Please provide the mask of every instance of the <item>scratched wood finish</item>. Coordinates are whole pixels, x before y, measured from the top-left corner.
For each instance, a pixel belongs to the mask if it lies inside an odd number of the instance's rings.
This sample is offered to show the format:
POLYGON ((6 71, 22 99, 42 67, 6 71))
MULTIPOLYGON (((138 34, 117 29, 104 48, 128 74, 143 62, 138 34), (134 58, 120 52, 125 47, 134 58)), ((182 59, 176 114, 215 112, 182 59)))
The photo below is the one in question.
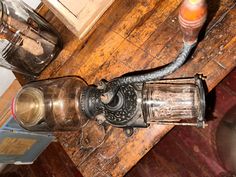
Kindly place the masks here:
POLYGON ((81 39, 91 30, 93 26, 104 13, 110 6, 114 1, 115 0, 95 0, 97 1, 91 0, 69 0, 71 1, 65 0, 42 0, 42 2, 46 4, 49 9, 52 10, 55 15, 62 21, 63 21, 66 26, 80 39, 81 39))
POLYGON ((59 143, 53 142, 47 148, 37 159, 32 165, 9 165, 0 173, 0 177, 82 177, 82 176, 73 163, 66 153, 63 149, 63 148, 59 143))
MULTIPOLYGON (((41 75, 40 79, 45 79, 51 77, 59 77, 69 75, 75 75, 80 76, 86 80, 88 84, 96 83, 101 79, 110 79, 131 71, 147 69, 163 65, 173 60, 182 46, 182 38, 177 19, 178 8, 182 0, 116 0, 113 4, 98 22, 96 26, 96 30, 81 42, 72 34, 56 19, 52 13, 45 8, 41 10, 43 16, 51 22, 60 32, 64 41, 64 48, 59 55, 41 75)), ((146 129, 136 129, 132 138, 127 138, 121 129, 110 127, 102 127, 91 121, 79 132, 57 133, 58 138, 64 148, 81 173, 85 176, 122 176, 130 170, 173 126, 163 126, 153 125, 146 129)), ((236 12, 234 0, 217 0, 209 3, 209 12, 207 24, 204 30, 205 36, 200 42, 193 53, 193 55, 183 67, 169 77, 183 77, 192 76, 197 73, 201 73, 207 76, 206 81, 208 91, 212 90, 236 65, 236 12)))

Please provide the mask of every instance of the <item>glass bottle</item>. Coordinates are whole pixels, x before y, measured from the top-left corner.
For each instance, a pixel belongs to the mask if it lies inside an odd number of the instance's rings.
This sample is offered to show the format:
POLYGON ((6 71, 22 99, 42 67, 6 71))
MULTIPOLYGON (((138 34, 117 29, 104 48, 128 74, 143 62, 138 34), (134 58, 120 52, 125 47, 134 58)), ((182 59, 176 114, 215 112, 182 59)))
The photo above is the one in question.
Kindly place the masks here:
POLYGON ((0 29, 0 66, 4 67, 23 74, 37 76, 51 61, 57 54, 60 50, 62 46, 62 42, 57 31, 53 27, 40 16, 29 7, 20 0, 2 0, 0 3, 0 16, 1 20, 0 29))
POLYGON ((31 83, 22 88, 15 98, 12 105, 12 111, 14 116, 21 126, 29 130, 38 131, 50 131, 77 130, 85 124, 87 120, 84 115, 81 111, 81 107, 80 102, 81 91, 87 84, 81 79, 77 77, 64 77, 59 79, 44 80, 31 83))

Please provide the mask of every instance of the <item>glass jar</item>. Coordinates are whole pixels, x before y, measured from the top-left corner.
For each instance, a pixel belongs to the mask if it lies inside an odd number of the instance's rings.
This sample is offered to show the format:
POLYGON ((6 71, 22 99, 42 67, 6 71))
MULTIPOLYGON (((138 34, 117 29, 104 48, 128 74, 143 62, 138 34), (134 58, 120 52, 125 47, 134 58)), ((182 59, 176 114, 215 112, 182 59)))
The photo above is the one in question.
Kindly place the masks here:
POLYGON ((77 77, 65 77, 63 78, 54 79, 48 80, 44 80, 31 83, 22 88, 15 98, 12 105, 12 111, 14 116, 20 125, 25 128, 29 130, 38 131, 57 131, 74 130, 78 130, 86 123, 87 119, 81 111, 81 107, 80 102, 81 91, 87 84, 81 79, 77 77))
POLYGON ((1 20, 0 29, 0 66, 10 69, 14 71, 28 75, 38 76, 42 70, 46 67, 57 54, 60 50, 62 46, 62 42, 57 31, 53 28, 41 17, 28 6, 19 0, 2 0, 0 3, 0 16, 1 20))
POLYGON ((148 123, 157 122, 161 124, 191 125, 195 125, 200 127, 204 126, 205 108, 205 95, 202 80, 197 77, 193 78, 179 79, 168 79, 151 82, 145 83, 143 87, 143 105, 142 105, 144 117, 146 118, 148 123), (188 124, 187 120, 195 119, 197 124, 191 123, 188 124), (178 121, 183 121, 186 123, 181 123, 178 121))

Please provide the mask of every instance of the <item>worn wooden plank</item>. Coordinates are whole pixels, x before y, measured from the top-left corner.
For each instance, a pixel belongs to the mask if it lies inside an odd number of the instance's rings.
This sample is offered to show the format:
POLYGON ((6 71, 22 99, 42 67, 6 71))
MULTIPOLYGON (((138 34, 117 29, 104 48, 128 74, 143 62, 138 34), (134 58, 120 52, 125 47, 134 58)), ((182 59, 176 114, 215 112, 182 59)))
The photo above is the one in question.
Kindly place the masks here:
MULTIPOLYGON (((137 2, 131 0, 129 1, 116 0, 111 7, 107 10, 106 15, 106 16, 101 17, 101 18, 94 27, 94 30, 90 30, 92 31, 82 39, 84 40, 80 40, 74 35, 69 31, 65 27, 61 21, 44 5, 39 9, 41 15, 53 25, 57 30, 61 28, 62 27, 63 28, 60 32, 64 45, 63 49, 58 56, 56 60, 52 61, 50 65, 42 72, 39 78, 40 79, 45 79, 49 77, 55 77, 55 73, 63 66, 66 67, 66 66, 70 67, 72 65, 76 65, 75 61, 79 62, 80 64, 80 60, 74 60, 81 57, 77 56, 80 55, 80 50, 84 48, 86 43, 86 46, 91 46, 96 40, 99 44, 99 40, 103 38, 97 39, 99 35, 101 37, 107 33, 107 29, 111 27, 116 24, 119 20, 121 18, 131 9, 134 7, 137 2), (100 24, 105 22, 104 21, 114 21, 111 23, 105 23, 108 25, 106 30, 104 27, 104 24, 100 24), (112 13, 118 8, 122 9, 117 12, 119 13, 112 13), (88 38, 90 39, 91 43, 87 44, 88 40, 88 38), (96 31, 94 35, 93 32, 95 29, 96 29, 96 31), (69 62, 72 61, 74 62, 69 62)), ((67 73, 62 74, 66 76, 67 73)), ((68 75, 72 74, 73 73, 68 73, 68 75)), ((118 40, 117 43, 118 45, 118 40)), ((59 73, 58 76, 60 75, 59 73)))
POLYGON ((162 25, 162 24, 168 17, 176 8, 182 1, 180 0, 163 0, 165 1, 160 1, 160 3, 158 3, 158 8, 154 9, 154 11, 148 19, 144 19, 142 23, 144 23, 143 24, 136 27, 129 36, 128 39, 129 41, 138 46, 141 47, 144 42, 148 40, 150 37, 155 31, 159 32, 162 30, 158 30, 158 27, 162 25))
MULTIPOLYGON (((127 68, 127 66, 136 70, 151 68, 169 63, 176 57, 182 45, 182 39, 181 32, 178 30, 179 28, 177 20, 177 11, 176 11, 167 17, 168 11, 165 13, 164 17, 158 19, 164 23, 156 25, 156 29, 154 29, 152 16, 156 16, 160 15, 160 11, 156 10, 149 19, 146 20, 144 24, 136 28, 132 33, 137 34, 136 38, 137 38, 142 46, 138 47, 137 45, 137 41, 131 34, 127 39, 131 42, 126 41, 122 42, 118 49, 114 52, 111 58, 112 61, 119 61, 119 65, 125 65, 126 72, 131 70, 127 68), (143 36, 139 36, 139 32, 142 32, 144 27, 149 32, 143 36), (152 36, 147 37, 148 34, 152 36), (153 59, 153 57, 157 59, 153 59)), ((108 70, 113 66, 109 63, 113 63, 112 65, 115 65, 115 63, 108 60, 103 66, 93 72, 89 77, 95 74, 103 73, 105 79, 109 79, 115 76, 118 76, 120 73, 115 74, 117 70, 108 70), (110 73, 109 71, 113 71, 112 74, 105 74, 104 70, 106 70, 110 73)), ((226 9, 226 7, 222 7, 219 11, 217 16, 219 17, 226 9)), ((159 7, 162 9, 166 9, 167 3, 161 3, 159 7)), ((177 6, 180 2, 178 0, 175 5, 177 6)), ((208 8, 216 8, 211 6, 208 8)), ((201 48, 198 50, 201 51, 201 48)), ((173 12, 173 10, 169 12, 173 12)))
MULTIPOLYGON (((68 75, 79 75, 91 84, 98 81, 103 78, 110 79, 131 71, 151 68, 163 65, 173 60, 181 47, 182 43, 182 37, 178 25, 176 16, 180 0, 171 1, 169 0, 158 1, 150 0, 117 0, 100 20, 96 30, 84 42, 80 43, 72 38, 69 32, 62 30, 62 35, 65 41, 68 41, 56 60, 43 72, 42 78, 63 76, 68 75)), ((154 144, 155 145, 173 126, 161 126, 153 125, 146 129, 135 130, 135 134, 130 138, 125 137, 121 129, 106 127, 102 127, 96 124, 90 122, 83 128, 82 132, 71 132, 58 134, 59 140, 73 161, 84 176, 122 176, 144 156, 154 144)), ((209 18, 206 30, 208 31, 205 37, 197 47, 193 55, 183 67, 169 77, 192 76, 196 73, 202 73, 207 76, 206 82, 209 91, 216 86, 225 75, 236 65, 235 60, 235 38, 236 34, 235 21, 235 9, 233 0, 222 0, 209 4, 209 18)), ((52 23, 59 23, 51 17, 52 23)))
MULTIPOLYGON (((118 48, 104 64, 96 70, 96 68, 89 76, 88 73, 85 76, 86 80, 87 80, 96 73, 96 76, 103 75, 103 78, 108 79, 122 75, 122 70, 116 68, 116 65, 123 67, 125 69, 125 73, 134 70, 141 70, 146 68, 151 68, 162 65, 162 63, 153 62, 155 56, 153 56, 142 48, 136 45, 135 40, 132 34, 137 34, 136 38, 139 39, 139 44, 143 43, 147 40, 148 42, 149 38, 148 35, 159 32, 158 36, 167 36, 167 38, 171 38, 170 36, 177 30, 174 28, 178 27, 177 20, 174 25, 171 32, 170 30, 167 34, 166 29, 170 29, 166 24, 167 23, 173 23, 171 19, 173 15, 176 19, 176 11, 166 20, 167 16, 175 10, 170 10, 165 13, 164 17, 162 17, 163 12, 161 10, 166 9, 169 1, 162 1, 160 5, 159 4, 157 9, 152 10, 152 14, 149 18, 145 18, 143 22, 138 22, 140 23, 131 33, 127 38, 127 40, 124 40, 118 48), (168 21, 163 24, 156 23, 152 26, 153 21, 152 17, 153 16, 160 16, 159 21, 160 22, 168 21), (144 27, 145 26, 148 32, 143 35, 139 35, 144 27), (163 30, 163 25, 165 30, 163 30), (160 6, 160 10, 159 9, 160 6)), ((164 43, 160 45, 163 47, 168 41, 163 38, 161 39, 155 39, 160 43, 164 43)), ((173 3, 177 6, 181 2, 177 1, 173 3)), ((93 78, 92 82, 97 82, 96 78, 93 78)))
MULTIPOLYGON (((156 143, 162 135, 159 137, 160 133, 164 133, 168 131, 172 127, 160 126, 152 127, 148 129, 142 130, 137 131, 131 139, 128 139, 121 134, 121 130, 119 130, 112 128, 112 133, 107 137, 107 141, 91 152, 84 162, 78 166, 78 167, 85 176, 91 176, 96 175, 100 176, 104 175, 121 176, 125 174, 133 165, 135 163, 156 143), (112 152, 110 152, 109 158, 104 158, 104 152, 103 147, 111 146, 112 152), (87 163, 92 164, 90 165, 95 166, 94 170, 90 170, 92 168, 86 165, 87 163), (112 146, 110 144, 114 144, 117 139, 119 136, 119 143, 112 146), (111 172, 110 169, 114 169, 111 172), (151 138, 148 140, 146 139, 151 138)), ((122 66, 127 66, 128 62, 135 69, 140 63, 140 66, 148 66, 142 61, 149 57, 150 64, 154 56, 158 57, 157 56, 158 51, 166 50, 166 42, 165 44, 167 38, 161 35, 170 35, 163 29, 167 29, 167 25, 171 30, 168 32, 170 33, 176 30, 177 24, 172 21, 175 13, 169 17, 163 25, 164 26, 160 26, 159 35, 157 32, 152 34, 152 39, 148 39, 149 42, 145 41, 143 49, 149 49, 144 51, 135 45, 128 41, 124 40, 114 52, 111 56, 112 60, 107 60, 102 66, 96 67, 100 69, 98 70, 92 71, 91 75, 87 76, 86 69, 88 67, 83 67, 84 71, 79 74, 85 75, 85 78, 89 80, 90 77, 93 81, 95 73, 97 77, 107 76, 108 80, 115 75, 121 74, 122 70, 122 66), (155 38, 159 39, 160 46, 152 45, 155 38), (150 45, 154 46, 152 51, 150 52, 150 45), (129 60, 130 57, 136 58, 132 60, 129 60), (160 44, 162 40, 164 44, 160 44), (119 69, 115 70, 116 66, 119 69), (118 62, 119 64, 121 67, 118 67, 118 62), (149 52, 150 55, 145 53, 149 52), (140 55, 142 57, 136 57, 140 55)), ((180 47, 181 43, 181 35, 174 35, 169 38, 179 41, 179 42, 169 46, 169 51, 171 51, 172 47, 175 46, 174 50, 177 54, 178 50, 176 46, 180 47)), ((155 63, 161 64, 159 58, 157 58, 155 63)), ((131 69, 123 67, 123 71, 125 72, 131 69)), ((162 52, 164 63, 164 54, 166 57, 166 52, 162 52)), ((222 14, 218 14, 218 18, 221 17, 222 14)), ((213 84, 209 87, 213 88, 215 86, 213 84)), ((216 42, 215 38, 212 40, 216 42)), ((205 69, 209 71, 209 68, 205 69)), ((78 150, 74 151, 78 153, 78 150)), ((173 40, 168 40, 171 42, 173 40)))
MULTIPOLYGON (((174 60, 180 50, 182 46, 182 35, 178 25, 177 14, 177 9, 175 12, 168 16, 168 17, 156 30, 142 46, 141 45, 142 49, 146 51, 157 59, 156 66, 163 65, 168 63, 174 60)), ((218 7, 217 3, 213 3, 209 4, 209 18, 214 18, 210 20, 212 21, 206 22, 209 23, 206 30, 209 30, 222 15, 227 11, 230 6, 232 6, 233 2, 232 0, 228 0, 228 1, 221 2, 222 4, 218 7)), ((200 52, 207 50, 205 48, 206 46, 211 46, 211 44, 209 45, 208 42, 204 42, 205 46, 205 47, 201 46, 198 45, 197 50, 194 54, 198 54, 199 50, 200 52)), ((206 40, 204 37, 204 41, 206 40)), ((190 65, 193 66, 195 65, 190 65)))
POLYGON ((99 168, 99 174, 105 174, 113 176, 123 176, 136 162, 146 154, 148 150, 150 150, 155 143, 159 141, 162 136, 172 128, 172 126, 163 126, 153 125, 149 127, 150 128, 137 130, 131 138, 125 137, 122 133, 120 129, 115 129, 110 136, 114 137, 116 138, 110 138, 110 141, 106 141, 104 144, 94 151, 86 161, 86 163, 82 164, 79 168, 82 174, 86 176, 92 176, 97 173, 99 168), (110 146, 110 143, 117 146, 111 146, 113 152, 107 158, 104 154, 104 147, 110 146), (96 167, 96 170, 92 170, 85 164, 89 163, 96 167), (157 134, 158 131, 158 136, 157 134))
MULTIPOLYGON (((180 31, 177 35, 172 35, 178 28, 178 24, 176 18, 176 14, 174 13, 156 29, 157 32, 152 35, 152 39, 147 40, 150 41, 145 43, 149 45, 143 47, 144 51, 131 42, 124 41, 114 53, 111 57, 111 61, 109 60, 104 64, 88 76, 88 78, 95 74, 101 75, 103 74, 105 79, 109 79, 115 76, 121 75, 120 72, 115 69, 115 65, 113 68, 112 66, 119 62, 119 65, 124 65, 125 71, 130 71, 129 67, 134 69, 132 70, 137 70, 146 68, 152 68, 166 64, 172 61, 177 55, 179 51, 182 46, 182 37, 180 31), (148 54, 153 53, 155 60, 148 54), (165 32, 168 27, 169 34, 165 32), (157 42, 149 42, 156 39, 157 42), (109 71, 112 71, 112 74, 109 74, 109 71), (169 38, 169 42, 165 39, 169 38), (154 52, 148 52, 152 50, 154 52), (161 36, 166 36, 164 38, 161 36), (111 70, 108 68, 112 68, 111 70)), ((208 53, 218 53, 219 44, 215 38, 220 35, 211 34, 210 37, 206 36, 205 42, 201 43, 198 46, 197 50, 193 56, 194 60, 188 63, 191 67, 196 66, 196 69, 198 69, 200 65, 203 65, 213 58, 216 55, 207 56, 205 59, 204 56, 208 53), (191 65, 193 61, 194 65, 191 65)), ((233 2, 231 0, 231 4, 227 1, 227 6, 225 6, 226 2, 220 6, 220 8, 215 15, 214 18, 208 26, 207 30, 211 28, 220 16, 221 16, 225 13, 233 2)), ((199 71, 195 71, 189 67, 184 67, 184 72, 182 72, 182 76, 192 76, 199 71)), ((228 35, 224 35, 220 34, 222 40, 229 39, 232 37, 234 30, 228 35)), ((216 8, 214 4, 208 8, 216 8)), ((181 76, 181 74, 176 74, 176 76, 181 76)), ((178 72, 176 73, 181 73, 181 70, 178 72)), ((223 28, 226 29, 227 25, 223 28)), ((218 31, 213 33, 219 33, 218 31)), ((142 39, 140 36, 140 42, 142 39)))
POLYGON ((38 158, 32 165, 8 165, 6 169, 3 170, 0 175, 2 177, 33 177, 82 177, 82 176, 64 150, 60 144, 58 143, 52 142, 47 148, 38 158))
MULTIPOLYGON (((146 2, 142 1, 132 2, 137 5, 130 9, 130 6, 127 6, 126 11, 126 16, 124 16, 124 11, 122 17, 117 22, 115 18, 111 18, 115 21, 110 28, 102 27, 98 28, 90 38, 94 38, 97 40, 88 40, 93 41, 93 45, 86 45, 81 51, 78 57, 79 60, 72 60, 67 63, 67 65, 77 65, 81 69, 79 74, 77 69, 76 72, 70 71, 69 70, 70 74, 78 74, 87 75, 95 69, 100 67, 104 62, 108 60, 112 53, 114 52, 124 39, 125 35, 128 35, 133 29, 140 21, 143 16, 148 13, 151 9, 155 7, 156 1, 152 0, 146 2), (103 28, 102 31, 106 30, 102 33, 99 28, 103 28), (90 52, 86 51, 89 46, 90 52), (90 68, 89 71, 85 68, 90 68)), ((123 6, 129 2, 125 1, 120 5, 123 6)), ((64 73, 64 71, 61 72, 64 73)))
MULTIPOLYGON (((129 11, 118 23, 111 28, 111 30, 117 33, 123 37, 124 38, 125 38, 130 35, 131 32, 137 27, 141 25, 142 25, 143 22, 152 15, 156 8, 159 4, 159 0, 154 0, 156 1, 150 0, 138 0, 137 3, 134 8, 129 11)), ((105 23, 104 25, 106 25, 105 23)))
MULTIPOLYGON (((63 44, 65 49, 68 45, 68 49, 70 50, 74 48, 74 49, 75 50, 67 52, 71 54, 71 56, 64 55, 64 49, 63 50, 59 55, 59 56, 56 61, 55 59, 50 66, 46 68, 44 72, 42 73, 41 78, 46 78, 49 76, 47 75, 54 76, 60 66, 64 65, 64 68, 79 65, 78 69, 81 64, 82 61, 82 63, 86 61, 87 57, 83 56, 83 52, 89 54, 90 48, 94 48, 103 40, 103 36, 106 34, 108 39, 109 39, 109 35, 107 34, 108 28, 108 26, 106 29, 102 23, 101 25, 99 21, 95 32, 89 37, 90 41, 86 38, 82 41, 78 40, 78 39, 74 39, 73 35, 66 33, 65 37, 62 36, 64 41, 69 39, 69 41, 73 41, 75 40, 75 43, 71 44, 63 44), (80 53, 81 48, 84 50, 80 53), (86 45, 82 44, 86 43, 86 45), (85 59, 82 58, 84 57, 85 59)), ((112 19, 115 21, 109 26, 110 27, 114 25, 119 22, 119 19, 131 9, 135 6, 136 2, 135 1, 131 2, 116 0, 115 2, 107 12, 107 16, 101 19, 100 21, 106 21, 107 18, 112 19), (113 14, 111 10, 115 11, 118 7, 123 7, 121 8, 122 10, 117 14, 113 14)), ((66 72, 65 71, 63 75, 70 75, 77 74, 70 71, 66 72)), ((119 41, 113 44, 115 45, 119 45, 119 41)), ((60 76, 60 71, 58 75, 56 76, 60 76)), ((94 60, 95 59, 90 59, 90 61, 94 60)), ((118 38, 116 34, 115 38, 118 38)), ((121 36, 119 40, 122 40, 121 36)))
POLYGON ((115 0, 96 0, 98 1, 89 0, 85 1, 81 0, 77 1, 73 0, 71 1, 59 0, 61 1, 55 0, 43 0, 43 1, 54 13, 68 28, 69 29, 80 39, 81 39, 91 30, 93 26, 99 19, 103 14, 111 5, 114 1, 115 0))

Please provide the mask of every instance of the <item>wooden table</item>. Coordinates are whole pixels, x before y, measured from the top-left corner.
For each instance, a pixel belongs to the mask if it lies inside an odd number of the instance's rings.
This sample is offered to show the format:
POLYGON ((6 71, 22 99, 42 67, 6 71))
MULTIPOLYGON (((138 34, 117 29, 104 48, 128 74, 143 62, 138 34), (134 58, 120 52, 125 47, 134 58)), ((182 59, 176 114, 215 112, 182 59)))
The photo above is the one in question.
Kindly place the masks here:
MULTIPOLYGON (((128 72, 156 67, 166 64, 173 60, 178 53, 182 45, 182 38, 177 19, 177 13, 181 0, 116 0, 115 2, 103 16, 94 28, 93 32, 82 41, 79 40, 63 26, 47 8, 42 8, 40 12, 50 23, 56 27, 61 34, 64 41, 64 48, 59 55, 41 75, 40 79, 73 75, 79 76, 83 78, 90 84, 96 83, 103 78, 108 80, 128 72)), ((58 133, 57 135, 60 142, 80 171, 85 176, 95 176, 99 177, 116 176, 122 176, 130 170, 162 137, 173 128, 168 126, 153 125, 146 129, 136 129, 133 137, 127 138, 121 129, 110 127, 103 127, 96 124, 96 122, 90 121, 81 132, 76 132, 58 133)), ((201 36, 201 40, 194 52, 192 56, 184 66, 169 77, 183 77, 194 76, 197 72, 207 76, 206 81, 208 91, 212 90, 236 65, 236 10, 234 0, 217 0, 209 4, 209 13, 205 31, 205 37, 201 36)))

